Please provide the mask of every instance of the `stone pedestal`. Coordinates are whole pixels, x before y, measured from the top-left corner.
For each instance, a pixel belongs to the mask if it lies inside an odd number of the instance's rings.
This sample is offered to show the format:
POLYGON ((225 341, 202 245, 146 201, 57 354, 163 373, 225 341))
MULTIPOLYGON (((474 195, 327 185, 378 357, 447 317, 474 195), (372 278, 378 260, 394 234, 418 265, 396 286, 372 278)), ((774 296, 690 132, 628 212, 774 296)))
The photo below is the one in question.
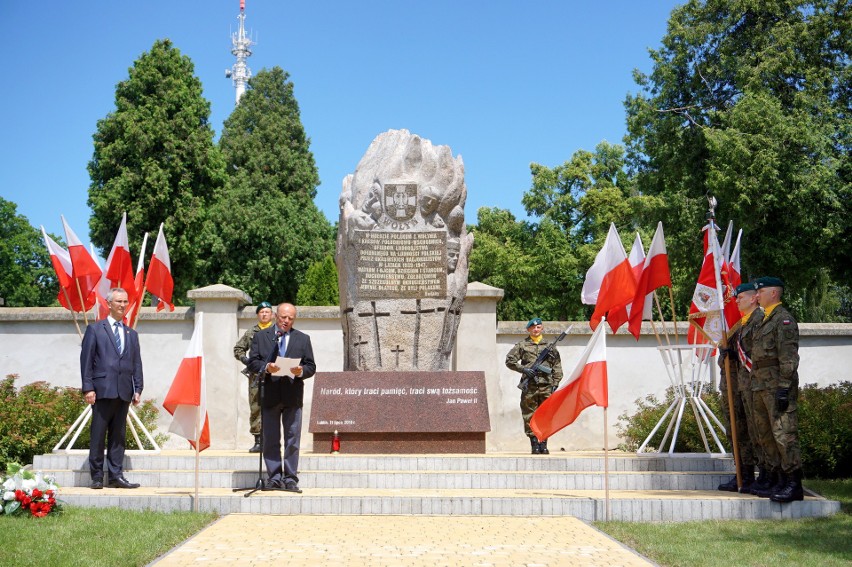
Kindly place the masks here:
MULTIPOLYGON (((245 379, 238 371, 243 367, 233 358, 233 347, 238 337, 236 313, 239 307, 251 302, 251 298, 243 291, 221 284, 217 284, 188 291, 187 297, 195 302, 196 325, 199 313, 203 313, 203 347, 207 385, 207 408, 211 431, 211 449, 232 450, 238 448, 238 438, 247 436, 247 425, 238 430, 238 423, 246 423, 249 409, 240 407, 240 402, 245 403, 245 379)), ((247 442, 242 440, 239 447, 245 446, 247 442)))
POLYGON ((485 453, 485 432, 491 431, 484 373, 475 371, 463 372, 442 371, 428 372, 354 372, 317 373, 314 379, 312 407, 310 412, 309 431, 314 437, 314 452, 321 452, 325 446, 330 450, 333 431, 339 432, 342 453, 485 453))

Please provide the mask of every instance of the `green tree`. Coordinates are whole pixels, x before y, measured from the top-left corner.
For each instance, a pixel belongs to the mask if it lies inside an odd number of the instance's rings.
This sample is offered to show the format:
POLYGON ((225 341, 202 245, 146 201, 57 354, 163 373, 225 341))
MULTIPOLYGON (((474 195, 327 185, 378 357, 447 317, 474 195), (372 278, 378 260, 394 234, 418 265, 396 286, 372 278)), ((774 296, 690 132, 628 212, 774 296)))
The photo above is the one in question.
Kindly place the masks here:
POLYGON ((718 197, 718 216, 723 226, 732 218, 743 231, 742 263, 745 276, 778 275, 786 279, 791 302, 802 304, 804 320, 820 319, 825 305, 839 301, 813 297, 815 290, 838 294, 837 285, 824 285, 826 275, 834 282, 848 282, 852 268, 852 235, 850 229, 852 165, 850 158, 852 75, 852 7, 844 0, 726 0, 710 2, 692 0, 672 12, 661 49, 650 52, 655 65, 650 75, 634 74, 643 92, 626 97, 628 155, 639 192, 660 197, 673 276, 681 304, 688 304, 701 260, 699 233, 707 206, 706 193, 718 197))
POLYGON ((88 202, 93 212, 90 222, 90 237, 105 255, 113 243, 123 212, 127 211, 127 228, 132 253, 140 245, 144 231, 152 232, 154 239, 160 223, 164 223, 175 285, 174 299, 179 302, 185 298, 186 291, 194 285, 207 283, 206 274, 198 271, 199 237, 204 220, 205 209, 220 191, 226 178, 221 153, 213 142, 214 133, 209 123, 210 103, 203 98, 201 81, 194 75, 194 64, 167 40, 159 40, 135 61, 127 79, 116 85, 115 110, 98 122, 94 137, 94 155, 88 166, 91 182, 88 202))
POLYGON ((332 254, 328 254, 319 261, 313 263, 306 273, 305 281, 298 290, 296 301, 298 305, 309 305, 318 306, 339 305, 338 273, 332 254))
POLYGON ((632 245, 635 230, 641 226, 646 247, 656 224, 653 212, 659 205, 656 198, 637 194, 625 169, 625 148, 603 141, 593 151, 579 150, 564 164, 551 168, 535 163, 531 164, 532 186, 521 199, 526 211, 534 220, 519 222, 507 211, 496 209, 480 209, 471 261, 471 277, 505 290, 504 300, 498 306, 498 318, 523 320, 534 314, 553 320, 582 319, 590 316, 593 308, 582 304, 580 298, 585 274, 593 262, 604 241, 610 224, 615 223, 625 241, 626 249, 632 245))
MULTIPOLYGON (((17 213, 17 205, 0 197, 0 295, 4 300, 6 306, 12 307, 35 306, 49 306, 56 303, 58 284, 41 232, 31 225, 26 217, 17 213)), ((61 238, 51 235, 53 239, 61 242, 61 238)))
POLYGON ((330 224, 313 202, 319 178, 307 136, 301 123, 299 109, 288 74, 278 67, 262 70, 253 77, 239 104, 225 122, 220 144, 226 163, 229 180, 222 194, 211 208, 208 223, 204 231, 203 271, 209 278, 244 290, 254 298, 274 301, 295 301, 298 289, 311 265, 333 250, 334 237, 330 224))

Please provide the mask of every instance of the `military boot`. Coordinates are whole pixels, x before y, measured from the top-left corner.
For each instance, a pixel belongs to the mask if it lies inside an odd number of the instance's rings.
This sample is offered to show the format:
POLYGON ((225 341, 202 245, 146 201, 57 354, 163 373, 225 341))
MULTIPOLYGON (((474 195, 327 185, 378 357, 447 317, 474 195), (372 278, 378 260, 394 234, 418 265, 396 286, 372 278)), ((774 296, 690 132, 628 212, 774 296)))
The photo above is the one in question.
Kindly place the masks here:
POLYGON ((255 443, 249 450, 250 453, 257 453, 261 452, 260 435, 254 435, 255 443))
POLYGON ((547 440, 539 442, 539 450, 540 454, 549 454, 549 451, 547 447, 547 440))
POLYGON ((770 497, 773 502, 786 503, 798 500, 799 501, 803 500, 802 473, 801 469, 786 475, 787 483, 778 491, 773 493, 770 497))
POLYGON ((721 491, 736 492, 738 491, 738 487, 736 475, 727 481, 717 486, 717 490, 721 491))
POLYGON ((768 484, 764 486, 755 486, 752 490, 752 494, 761 497, 766 498, 770 497, 780 479, 780 475, 778 471, 771 471, 768 484))
POLYGON ((771 486, 771 474, 769 470, 764 467, 759 467, 759 475, 757 479, 751 484, 747 493, 756 494, 756 490, 764 490, 771 486))
POLYGON ((740 493, 750 493, 750 488, 755 481, 754 466, 752 465, 746 465, 745 470, 741 472, 742 481, 742 485, 739 490, 740 493))
POLYGON ((531 454, 541 454, 541 450, 540 445, 536 437, 534 436, 533 436, 529 438, 531 443, 531 454))

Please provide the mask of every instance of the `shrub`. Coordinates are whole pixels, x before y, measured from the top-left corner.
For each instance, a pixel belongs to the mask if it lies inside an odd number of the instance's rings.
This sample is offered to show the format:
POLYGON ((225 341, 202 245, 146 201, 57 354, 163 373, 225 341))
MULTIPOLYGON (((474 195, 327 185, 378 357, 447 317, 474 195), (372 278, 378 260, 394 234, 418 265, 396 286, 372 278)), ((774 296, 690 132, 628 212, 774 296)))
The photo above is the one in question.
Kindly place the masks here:
MULTIPOLYGON (((68 388, 52 386, 45 382, 35 382, 16 389, 15 381, 19 376, 12 374, 0 381, 0 414, 3 418, 0 422, 0 463, 11 462, 31 463, 34 455, 48 453, 69 429, 86 406, 80 388, 68 388)), ((147 400, 134 409, 138 416, 149 431, 155 431, 158 409, 152 400, 147 400)), ((75 443, 74 448, 87 448, 89 443, 89 430, 87 426, 75 443)), ((138 449, 132 435, 127 435, 127 449, 138 449)), ((161 434, 156 437, 158 443, 164 442, 168 436, 161 434)))
MULTIPOLYGON (((821 389, 813 383, 800 388, 798 403, 799 435, 805 477, 834 478, 848 477, 852 466, 852 382, 842 382, 821 389)), ((618 420, 617 429, 625 441, 619 448, 634 452, 650 433, 674 399, 674 392, 671 387, 666 390, 666 398, 662 402, 652 395, 636 400, 637 409, 633 414, 623 413, 618 420)), ((691 408, 687 405, 675 449, 678 452, 701 452, 705 451, 691 408)), ((702 397, 715 415, 721 419, 718 391, 705 392, 702 397)), ((657 448, 668 424, 668 417, 647 446, 653 449, 657 448)), ((669 438, 664 450, 668 450, 669 438)), ((711 448, 715 448, 710 438, 711 448)))
POLYGON ((800 389, 798 407, 799 433, 804 473, 806 477, 839 478, 849 477, 852 466, 852 382, 844 381, 821 389, 814 384, 806 384, 800 389))
MULTIPOLYGON (((617 427, 619 434, 626 441, 618 448, 630 451, 636 451, 660 420, 675 398, 675 392, 673 386, 666 389, 665 401, 661 402, 653 395, 649 395, 642 399, 636 399, 637 411, 631 415, 625 413, 619 416, 617 427)), ((675 452, 706 452, 691 404, 686 403, 675 447, 675 452)), ((676 406, 657 431, 645 450, 656 450, 663 438, 673 413, 678 412, 676 406)), ((714 391, 703 393, 702 398, 716 416, 720 416, 719 394, 714 391)), ((718 448, 704 423, 708 443, 712 451, 716 452, 718 448)), ((674 431, 673 428, 663 450, 668 451, 674 431)))

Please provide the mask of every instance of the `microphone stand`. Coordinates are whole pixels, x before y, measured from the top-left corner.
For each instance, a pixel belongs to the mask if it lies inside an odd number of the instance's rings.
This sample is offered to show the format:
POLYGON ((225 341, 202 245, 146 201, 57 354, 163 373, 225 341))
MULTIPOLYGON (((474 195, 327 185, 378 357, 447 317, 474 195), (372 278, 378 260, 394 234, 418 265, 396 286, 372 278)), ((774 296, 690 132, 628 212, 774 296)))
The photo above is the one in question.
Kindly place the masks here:
POLYGON ((264 370, 256 375, 259 389, 259 402, 261 409, 261 416, 260 439, 261 450, 258 459, 258 479, 253 487, 237 488, 233 488, 232 492, 248 491, 243 496, 247 498, 259 490, 262 491, 273 490, 266 487, 266 483, 263 477, 263 458, 264 436, 264 421, 262 416, 264 404, 266 379, 269 375, 266 369, 269 363, 273 362, 276 358, 279 352, 279 347, 278 342, 283 334, 277 330, 275 336, 276 346, 270 352, 270 354, 265 361, 264 370))

